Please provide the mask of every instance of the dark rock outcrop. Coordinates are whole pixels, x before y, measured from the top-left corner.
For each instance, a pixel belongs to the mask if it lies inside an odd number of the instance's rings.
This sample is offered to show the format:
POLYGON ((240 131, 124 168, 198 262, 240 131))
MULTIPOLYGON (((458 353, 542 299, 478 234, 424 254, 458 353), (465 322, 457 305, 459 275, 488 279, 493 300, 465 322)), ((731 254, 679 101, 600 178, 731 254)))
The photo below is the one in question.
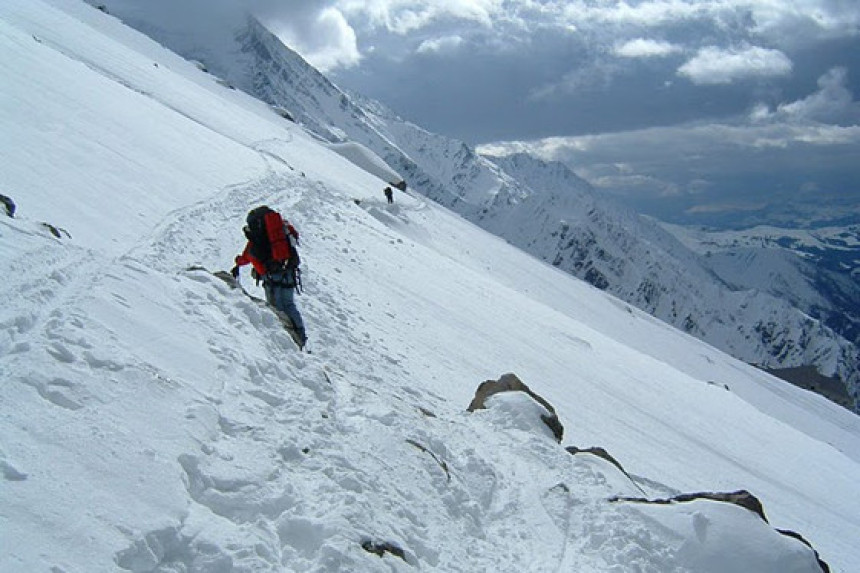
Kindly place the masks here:
POLYGON ((581 453, 588 453, 599 457, 611 463, 626 475, 627 473, 619 462, 604 449, 601 447, 579 448, 575 446, 569 446, 564 449, 574 455, 581 453))
POLYGON ((807 365, 790 368, 762 368, 767 372, 798 387, 813 391, 846 408, 853 411, 860 411, 860 402, 851 396, 848 385, 838 376, 826 376, 821 374, 815 365, 807 365))
POLYGON ((0 194, 0 201, 4 206, 6 210, 6 214, 13 219, 16 208, 14 201, 10 197, 0 194))
POLYGON ((447 481, 451 482, 451 477, 449 469, 445 461, 441 459, 434 453, 426 447, 416 441, 411 439, 407 439, 406 442, 416 448, 432 457, 433 459, 440 467, 446 474, 447 481))
POLYGON ((592 447, 583 449, 575 446, 569 446, 564 449, 573 455, 584 453, 591 454, 601 458, 609 462, 619 469, 630 481, 638 490, 645 494, 644 490, 639 485, 627 471, 623 467, 619 462, 602 447, 592 447))
POLYGON ((828 564, 820 558, 820 556, 811 543, 798 533, 790 530, 776 529, 781 534, 796 539, 810 548, 813 552, 819 565, 824 573, 830 573, 830 568, 828 564))
MULTIPOLYGON (((678 495, 672 498, 651 500, 644 498, 614 497, 610 498, 609 502, 625 502, 659 504, 669 504, 679 502, 688 502, 701 499, 731 503, 738 505, 757 514, 763 520, 768 523, 761 501, 747 490, 739 490, 734 492, 704 492, 678 495)), ((798 533, 792 531, 776 529, 777 533, 799 540, 810 548, 813 552, 819 565, 823 572, 830 573, 830 566, 821 559, 818 553, 812 545, 798 533)))
POLYGON ((64 236, 71 239, 71 236, 69 232, 62 228, 57 227, 51 224, 44 222, 40 224, 45 228, 48 229, 53 236, 61 240, 64 236))
POLYGON ((688 502, 703 499, 731 503, 738 505, 755 513, 766 522, 768 522, 764 512, 763 506, 758 498, 746 490, 740 490, 733 492, 702 492, 686 494, 682 494, 671 498, 650 500, 645 498, 613 497, 609 501, 619 501, 640 503, 663 504, 669 504, 679 502, 688 502))
POLYGON ((543 398, 534 392, 513 373, 503 374, 498 380, 488 380, 480 384, 473 399, 467 409, 470 413, 479 409, 486 409, 486 401, 490 396, 502 392, 524 392, 547 410, 549 415, 542 415, 541 419, 550 429, 558 442, 562 441, 564 429, 552 405, 543 398))
POLYGON ((364 540, 361 545, 365 551, 378 555, 379 557, 383 557, 385 553, 389 553, 405 561, 406 559, 404 550, 395 544, 387 542, 375 542, 371 540, 364 540))

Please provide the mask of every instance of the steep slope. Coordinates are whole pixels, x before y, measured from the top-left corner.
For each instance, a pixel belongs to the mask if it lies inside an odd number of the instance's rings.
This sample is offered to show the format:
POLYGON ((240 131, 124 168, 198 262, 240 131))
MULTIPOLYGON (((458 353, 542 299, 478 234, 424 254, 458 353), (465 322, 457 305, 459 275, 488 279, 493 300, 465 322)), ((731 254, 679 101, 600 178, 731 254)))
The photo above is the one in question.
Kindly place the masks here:
MULTIPOLYGON (((838 572, 858 562, 860 453, 858 419, 815 395, 786 385, 513 248, 418 195, 403 194, 392 207, 379 200, 380 182, 260 103, 222 84, 105 15, 76 2, 35 0, 0 6, 0 67, 8 82, 0 103, 0 151, 15 167, 4 189, 20 205, 15 219, 0 218, 4 303, 0 313, 0 518, 4 542, 0 570, 19 571, 476 571, 606 570, 727 571, 746 565, 763 573, 819 570, 811 548, 773 528, 799 530, 838 572), (303 233, 306 295, 299 299, 312 335, 313 354, 298 354, 270 311, 196 266, 224 268, 239 248, 246 210, 263 201, 287 212, 303 233), (521 395, 497 398, 486 411, 465 412, 476 384, 512 368, 555 407, 566 429, 564 444, 605 446, 630 472, 589 454, 570 455, 540 423, 543 407, 521 395), (764 502, 770 524, 744 508, 703 499, 649 506, 609 498, 748 488, 764 502), (41 225, 42 219, 71 232, 58 238, 41 225), (67 174, 62 195, 53 186, 67 174)), ((243 276, 251 295, 260 292, 243 276)))
POLYGON ((704 261, 717 274, 737 289, 758 289, 789 301, 796 307, 825 324, 856 344, 860 341, 860 289, 854 279, 843 272, 834 272, 784 249, 764 248, 749 249, 732 249, 712 254, 704 261))
POLYGON ((847 339, 857 344, 860 340, 860 283, 856 280, 860 273, 860 226, 806 230, 763 227, 734 231, 718 231, 697 230, 666 225, 667 229, 693 250, 706 256, 703 262, 731 284, 741 288, 755 288, 789 300, 798 308, 825 323, 847 339), (755 268, 760 272, 749 272, 755 268))
MULTIPOLYGON (((772 368, 815 365, 826 375, 836 374, 849 385, 856 400, 860 376, 860 355, 855 345, 839 336, 824 324, 796 307, 792 298, 772 287, 767 289, 731 274, 703 264, 702 260, 654 222, 598 198, 590 187, 561 164, 550 164, 522 154, 497 159, 498 164, 513 177, 538 191, 491 222, 486 222, 486 227, 539 257, 601 288, 743 360, 772 368)), ((798 288, 784 284, 785 291, 798 288)))
POLYGON ((462 214, 472 215, 483 210, 490 194, 494 198, 510 188, 518 188, 517 183, 504 176, 496 167, 481 158, 465 144, 432 134, 398 119, 394 121, 384 115, 385 110, 378 104, 360 96, 343 92, 294 52, 285 47, 278 38, 253 18, 249 18, 245 30, 237 36, 241 44, 240 73, 231 74, 230 80, 260 99, 287 108, 296 121, 329 142, 354 141, 371 149, 413 187, 426 196, 448 207, 458 206, 462 214))
MULTIPOLYGON (((354 94, 346 94, 284 45, 252 17, 237 35, 237 47, 233 52, 211 51, 209 66, 246 91, 287 111, 298 122, 331 143, 350 139, 372 149, 416 190, 531 253, 748 362, 774 368, 813 365, 824 375, 837 375, 857 398, 860 388, 860 350, 802 309, 793 308, 790 298, 779 300, 776 292, 731 289, 689 251, 655 225, 607 201, 596 201, 585 183, 562 168, 520 156, 501 161, 503 170, 463 143, 430 133, 400 118, 380 104, 354 94), (555 202, 565 203, 564 220, 556 215, 555 202)), ((177 38, 149 21, 145 29, 168 42, 177 38)), ((138 10, 132 13, 138 25, 148 16, 138 10)), ((178 50, 188 49, 186 40, 174 43, 178 50)))

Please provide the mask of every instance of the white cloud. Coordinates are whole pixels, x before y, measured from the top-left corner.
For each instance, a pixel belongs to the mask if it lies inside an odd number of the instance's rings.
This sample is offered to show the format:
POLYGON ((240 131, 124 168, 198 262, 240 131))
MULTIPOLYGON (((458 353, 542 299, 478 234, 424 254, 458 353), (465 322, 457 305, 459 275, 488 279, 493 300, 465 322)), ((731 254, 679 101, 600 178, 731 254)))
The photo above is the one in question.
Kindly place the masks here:
POLYGON ((654 27, 681 21, 705 17, 714 12, 720 10, 726 3, 711 1, 693 2, 682 0, 667 0, 645 1, 634 4, 623 2, 594 3, 581 0, 571 2, 563 2, 566 6, 564 12, 567 18, 574 20, 637 26, 654 27))
POLYGON ((361 57, 357 44, 357 35, 342 13, 337 8, 329 7, 318 11, 301 13, 297 11, 293 16, 304 16, 287 19, 274 19, 268 23, 285 44, 296 51, 315 67, 324 73, 338 67, 349 67, 358 63, 361 57))
POLYGON ((705 195, 715 192, 712 181, 730 175, 766 172, 776 169, 774 165, 807 165, 811 169, 838 150, 841 155, 850 154, 852 149, 860 148, 860 125, 846 127, 818 124, 798 124, 776 123, 753 125, 718 123, 697 123, 594 135, 567 137, 554 137, 531 141, 499 142, 479 147, 479 152, 491 155, 504 155, 517 152, 526 152, 547 160, 558 160, 570 165, 577 173, 596 186, 620 195, 660 197, 683 195, 705 195), (758 160, 748 160, 753 154, 758 160))
POLYGON ((642 38, 638 38, 616 46, 613 52, 619 56, 629 58, 641 58, 664 57, 681 51, 682 47, 667 42, 642 38))
POLYGON ((749 120, 753 123, 760 123, 769 120, 773 115, 768 105, 763 103, 757 103, 749 114, 749 120))
POLYGON ((860 5, 856 1, 828 0, 784 1, 755 1, 749 2, 750 13, 754 24, 752 31, 757 35, 768 38, 775 42, 786 45, 801 45, 829 38, 856 36, 860 30, 860 5))
POLYGON ((644 0, 637 2, 594 2, 587 0, 571 0, 554 3, 564 6, 563 13, 570 22, 640 28, 654 28, 696 22, 708 22, 724 29, 730 29, 741 24, 755 36, 767 37, 773 41, 788 44, 803 43, 829 37, 848 37, 856 35, 860 29, 860 7, 856 1, 845 0, 644 0))
POLYGON ((533 87, 528 93, 528 101, 538 102, 551 99, 563 97, 568 94, 575 93, 595 93, 609 88, 614 78, 621 68, 619 64, 610 60, 606 61, 594 60, 586 63, 566 73, 559 78, 543 85, 533 87))
POLYGON ((456 52, 458 48, 462 45, 464 41, 462 37, 458 36, 447 36, 423 41, 418 47, 416 51, 419 53, 451 53, 456 52))
POLYGON ((793 118, 817 120, 828 120, 837 118, 849 111, 853 103, 852 93, 846 88, 847 73, 844 68, 834 68, 818 79, 819 91, 801 100, 779 106, 777 112, 793 118))
POLYGON ((814 123, 818 122, 840 124, 860 124, 860 104, 854 101, 852 92, 846 87, 847 79, 846 68, 836 67, 821 76, 818 81, 818 91, 802 99, 793 102, 780 104, 773 110, 764 103, 757 104, 748 116, 753 123, 771 123, 779 121, 793 124, 814 123))
POLYGON ((794 67, 791 61, 782 51, 753 46, 739 50, 735 49, 724 50, 713 45, 700 50, 697 54, 678 69, 677 74, 688 78, 697 85, 730 84, 736 80, 759 77, 775 77, 789 75, 794 67))
MULTIPOLYGON (((698 46, 679 45, 683 40, 673 36, 674 43, 649 39, 645 36, 617 45, 619 38, 633 38, 647 30, 648 37, 689 26, 701 27, 715 45, 714 50, 723 49, 732 42, 748 41, 771 47, 813 43, 824 37, 853 37, 860 33, 860 4, 846 0, 648 0, 617 2, 586 0, 291 0, 237 0, 280 7, 281 11, 293 10, 292 5, 336 8, 356 31, 364 45, 377 45, 381 34, 395 34, 412 43, 406 51, 414 52, 420 43, 428 40, 419 31, 440 35, 439 27, 447 27, 440 33, 461 36, 465 45, 474 36, 506 46, 522 41, 532 41, 548 30, 563 34, 571 34, 595 48, 592 53, 614 52, 617 56, 629 58, 657 58, 698 46), (479 28, 480 34, 470 34, 479 28)), ((782 75, 791 69, 785 54, 762 48, 750 48, 737 52, 705 52, 687 64, 681 74, 701 83, 729 83, 737 78, 758 75, 782 75), (719 73, 710 73, 698 68, 720 64, 719 73)), ((421 51, 433 50, 435 46, 431 40, 421 51)), ((691 38, 696 43, 704 36, 691 38)))
POLYGON ((855 125, 846 127, 829 125, 823 125, 808 129, 797 135, 797 141, 812 145, 822 146, 839 145, 857 145, 860 141, 860 126, 855 125))
MULTIPOLYGON (((745 20, 756 32, 775 37, 787 29, 797 30, 800 21, 811 34, 813 28, 832 34, 850 35, 856 33, 860 24, 860 13, 855 2, 848 0, 648 0, 616 2, 585 0, 333 0, 327 3, 333 5, 349 16, 361 16, 374 25, 401 34, 416 30, 442 18, 451 18, 474 21, 488 27, 501 20, 526 22, 580 29, 602 27, 609 25, 652 28, 694 21, 707 21, 724 25, 735 25, 745 20)), ((279 0, 255 0, 271 4, 279 0)), ((321 5, 324 0, 305 0, 321 5)))
POLYGON ((721 213, 744 212, 752 212, 762 210, 768 206, 767 201, 758 201, 754 202, 740 202, 718 203, 713 203, 697 205, 686 210, 686 214, 706 214, 721 213))
POLYGON ((579 170, 579 175, 583 177, 592 185, 597 188, 623 192, 625 194, 636 194, 645 192, 658 197, 672 197, 684 194, 677 184, 648 175, 620 173, 601 175, 599 171, 604 171, 613 166, 598 166, 579 170))
POLYGON ((367 18, 372 28, 380 27, 392 32, 403 35, 423 28, 444 18, 452 18, 475 22, 482 26, 490 27, 495 17, 502 13, 502 0, 340 0, 335 4, 348 16, 367 18))

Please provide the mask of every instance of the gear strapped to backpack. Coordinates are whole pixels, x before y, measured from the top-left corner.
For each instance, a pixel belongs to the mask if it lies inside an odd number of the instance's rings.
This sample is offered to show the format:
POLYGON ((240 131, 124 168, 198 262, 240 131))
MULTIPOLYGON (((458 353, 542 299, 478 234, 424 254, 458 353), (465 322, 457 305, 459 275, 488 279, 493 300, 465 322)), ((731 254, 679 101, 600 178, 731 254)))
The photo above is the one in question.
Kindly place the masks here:
POLYGON ((300 273, 299 269, 300 259, 296 246, 296 241, 298 234, 288 223, 284 221, 281 215, 267 206, 261 206, 250 211, 247 217, 247 226, 243 229, 250 244, 250 254, 264 264, 267 271, 263 281, 279 282, 291 287, 300 287, 300 273))

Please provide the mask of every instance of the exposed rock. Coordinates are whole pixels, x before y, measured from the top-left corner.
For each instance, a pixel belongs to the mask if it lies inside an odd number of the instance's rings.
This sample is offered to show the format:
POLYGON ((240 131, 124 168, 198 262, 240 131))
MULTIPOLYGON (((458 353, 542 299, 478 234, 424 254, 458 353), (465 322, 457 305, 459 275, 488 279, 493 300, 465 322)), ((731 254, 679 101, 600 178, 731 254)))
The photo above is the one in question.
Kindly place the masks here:
POLYGON ((564 449, 574 455, 582 453, 588 453, 599 457, 609 462, 618 468, 633 484, 640 492, 641 490, 644 495, 645 493, 639 485, 617 460, 612 456, 602 447, 594 447, 582 449, 575 446, 569 446, 564 449))
MULTIPOLYGON (((27 480, 28 476, 27 474, 20 471, 4 459, 0 458, 0 473, 6 481, 23 481, 27 480)), ((1 451, 0 455, 2 455, 1 451)))
POLYGON ((440 459, 438 456, 427 448, 419 443, 411 439, 407 439, 406 442, 415 447, 421 451, 431 456, 434 460, 442 469, 445 473, 448 481, 450 482, 451 478, 450 472, 448 467, 445 461, 440 459))
POLYGON ((281 117, 295 123, 295 119, 293 115, 285 108, 281 106, 275 105, 270 105, 271 109, 281 117))
POLYGON ((43 222, 41 225, 49 230, 54 237, 62 239, 64 235, 65 237, 72 238, 69 232, 62 228, 57 227, 51 224, 43 222))
POLYGON ((575 446, 569 446, 564 449, 574 455, 581 453, 586 453, 595 455, 613 464, 621 471, 626 474, 627 473, 618 461, 603 448, 601 447, 579 448, 575 446))
POLYGON ((373 553, 382 558, 385 553, 389 553, 405 561, 406 561, 404 550, 395 544, 387 542, 375 542, 371 540, 364 540, 361 545, 364 550, 370 553, 373 553))
MULTIPOLYGON (((755 513, 768 523, 761 501, 747 490, 739 490, 734 492, 704 492, 688 494, 683 494, 667 499, 659 499, 651 500, 643 498, 615 497, 609 499, 610 502, 617 502, 621 501, 639 503, 662 504, 669 504, 675 502, 688 502, 701 499, 732 503, 738 505, 755 513)), ((798 540, 811 548, 823 573, 830 573, 830 566, 821 559, 818 553, 812 545, 798 533, 792 531, 776 529, 778 533, 798 540)))
POLYGON ((467 409, 470 412, 480 409, 486 409, 486 401, 490 396, 502 392, 524 392, 546 409, 550 413, 549 417, 542 414, 541 419, 550 429, 558 442, 562 441, 564 429, 552 405, 543 398, 534 392, 513 373, 508 373, 501 376, 499 380, 488 380, 480 384, 473 399, 467 409))
POLYGON ((437 416, 431 411, 425 408, 421 407, 418 408, 422 415, 426 417, 432 418, 436 418, 437 416))
POLYGON ((668 504, 676 502, 688 502, 700 499, 705 499, 736 504, 757 514, 766 522, 768 522, 764 512, 763 506, 758 498, 746 490, 739 490, 734 492, 703 492, 686 494, 682 494, 671 498, 650 500, 645 498, 613 497, 609 501, 622 501, 640 503, 663 504, 668 504))
MULTIPOLYGON (((227 271, 220 270, 212 273, 215 277, 220 279, 226 283, 233 288, 239 288, 236 279, 227 271)), ((207 269, 200 267, 193 266, 186 269, 190 271, 202 270, 206 271, 207 269)))
POLYGON ((838 376, 823 376, 813 364, 791 368, 762 368, 767 372, 779 378, 797 386, 815 392, 852 411, 859 411, 860 407, 850 393, 848 385, 838 376))
POLYGON ((10 197, 0 194, 0 202, 5 206, 6 212, 9 217, 14 218, 14 214, 16 209, 16 206, 14 202, 10 197))
POLYGON ((824 573, 830 573, 830 568, 828 564, 820 558, 819 554, 811 544, 809 541, 808 541, 798 533, 790 530, 786 530, 776 529, 781 534, 796 539, 808 546, 813 552, 819 565, 824 573))

